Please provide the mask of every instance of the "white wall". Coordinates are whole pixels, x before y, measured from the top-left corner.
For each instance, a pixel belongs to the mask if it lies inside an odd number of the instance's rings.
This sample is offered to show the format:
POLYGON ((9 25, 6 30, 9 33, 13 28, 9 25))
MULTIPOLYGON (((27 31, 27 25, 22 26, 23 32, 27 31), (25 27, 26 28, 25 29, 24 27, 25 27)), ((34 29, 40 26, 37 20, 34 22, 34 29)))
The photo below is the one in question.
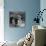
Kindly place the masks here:
POLYGON ((3 0, 0 0, 0 42, 4 41, 4 10, 3 5, 4 7, 3 0))

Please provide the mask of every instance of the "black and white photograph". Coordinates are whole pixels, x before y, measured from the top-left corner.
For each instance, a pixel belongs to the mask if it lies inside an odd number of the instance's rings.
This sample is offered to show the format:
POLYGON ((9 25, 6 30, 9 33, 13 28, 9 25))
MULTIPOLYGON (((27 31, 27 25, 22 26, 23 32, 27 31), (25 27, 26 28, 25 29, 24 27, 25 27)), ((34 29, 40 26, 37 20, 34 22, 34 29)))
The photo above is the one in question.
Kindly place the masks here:
POLYGON ((24 27, 25 25, 25 12, 21 11, 16 11, 18 12, 9 12, 9 25, 12 27, 24 27))

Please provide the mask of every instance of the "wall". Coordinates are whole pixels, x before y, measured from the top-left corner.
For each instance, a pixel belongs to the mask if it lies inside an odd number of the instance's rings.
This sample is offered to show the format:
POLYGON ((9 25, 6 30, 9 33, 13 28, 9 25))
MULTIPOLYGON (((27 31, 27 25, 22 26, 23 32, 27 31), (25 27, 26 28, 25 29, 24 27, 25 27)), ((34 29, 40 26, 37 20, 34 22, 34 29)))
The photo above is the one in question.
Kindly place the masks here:
POLYGON ((4 7, 3 0, 1 0, 0 3, 0 42, 4 41, 4 10, 3 5, 4 7))
POLYGON ((34 18, 35 17, 36 17, 35 11, 36 12, 38 12, 40 8, 40 0, 4 0, 4 36, 5 40, 10 41, 17 41, 21 38, 25 36, 30 30, 31 32, 32 26, 32 22, 34 18), (26 26, 23 28, 17 27, 19 28, 13 28, 9 27, 9 11, 19 11, 20 10, 21 10, 26 12, 26 26))

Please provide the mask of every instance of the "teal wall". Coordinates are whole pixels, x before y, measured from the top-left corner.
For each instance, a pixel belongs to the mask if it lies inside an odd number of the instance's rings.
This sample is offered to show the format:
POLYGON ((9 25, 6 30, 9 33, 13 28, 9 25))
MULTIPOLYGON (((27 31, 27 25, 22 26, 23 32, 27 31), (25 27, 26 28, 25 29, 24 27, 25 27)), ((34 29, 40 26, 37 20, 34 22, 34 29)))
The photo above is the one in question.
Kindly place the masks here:
POLYGON ((4 34, 5 38, 4 36, 5 40, 10 41, 17 41, 21 38, 25 36, 30 30, 31 32, 32 26, 32 22, 34 18, 35 16, 36 18, 36 16, 35 12, 39 11, 40 7, 40 0, 4 0, 4 34), (20 11, 18 10, 25 11, 26 15, 26 26, 23 28, 19 28, 21 27, 15 28, 16 27, 13 28, 9 27, 9 11, 20 11))

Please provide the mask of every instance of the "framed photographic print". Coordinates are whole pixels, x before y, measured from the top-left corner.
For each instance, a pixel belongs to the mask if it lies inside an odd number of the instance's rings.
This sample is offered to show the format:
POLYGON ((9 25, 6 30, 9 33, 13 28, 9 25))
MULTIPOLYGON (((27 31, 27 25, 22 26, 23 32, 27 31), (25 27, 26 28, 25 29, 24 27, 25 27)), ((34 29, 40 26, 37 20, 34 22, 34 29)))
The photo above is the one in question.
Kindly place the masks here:
POLYGON ((21 11, 18 11, 14 12, 10 11, 9 14, 9 23, 10 27, 24 27, 25 25, 25 12, 21 11))

